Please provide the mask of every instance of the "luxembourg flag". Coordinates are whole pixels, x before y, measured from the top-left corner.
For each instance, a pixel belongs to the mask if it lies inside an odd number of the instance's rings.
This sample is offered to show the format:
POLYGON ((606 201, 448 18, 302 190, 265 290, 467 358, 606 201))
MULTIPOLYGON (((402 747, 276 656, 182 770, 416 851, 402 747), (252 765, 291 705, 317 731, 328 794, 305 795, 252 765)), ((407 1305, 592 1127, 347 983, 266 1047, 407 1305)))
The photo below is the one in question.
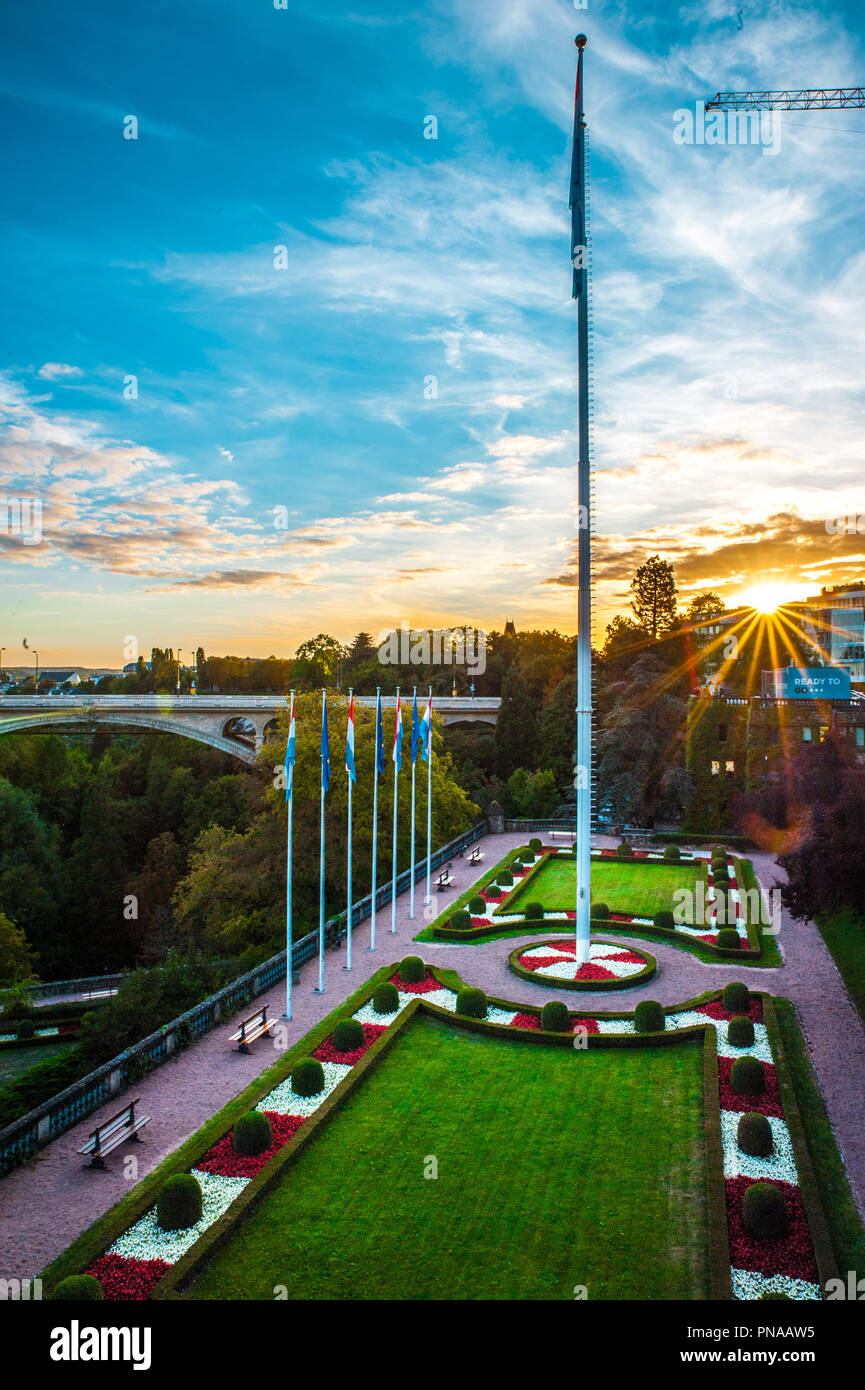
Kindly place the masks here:
POLYGON ((432 696, 430 692, 427 706, 422 717, 420 726, 421 748, 422 759, 426 761, 429 757, 431 733, 432 696))
POLYGON ((292 696, 289 733, 286 750, 284 767, 285 777, 285 787, 286 801, 290 800, 293 788, 293 776, 295 761, 296 740, 295 729, 295 703, 294 696, 292 696))
POLYGON ((397 772, 401 771, 403 729, 401 709, 401 697, 397 696, 397 702, 393 750, 392 757, 396 767, 397 772))
POLYGON ((347 727, 345 761, 346 769, 352 782, 357 782, 354 757, 355 743, 354 704, 352 695, 350 702, 347 727))

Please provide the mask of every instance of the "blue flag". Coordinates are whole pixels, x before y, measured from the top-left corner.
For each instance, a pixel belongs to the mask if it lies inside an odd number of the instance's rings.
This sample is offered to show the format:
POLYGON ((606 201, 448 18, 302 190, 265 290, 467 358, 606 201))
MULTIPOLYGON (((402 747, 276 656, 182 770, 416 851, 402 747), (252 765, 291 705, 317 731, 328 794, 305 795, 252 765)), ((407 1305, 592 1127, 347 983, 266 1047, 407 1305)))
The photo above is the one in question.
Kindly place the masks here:
POLYGON ((414 697, 412 713, 411 738, 411 760, 413 764, 416 762, 417 756, 421 746, 421 728, 419 716, 416 691, 414 697))
POLYGON ((330 763, 326 695, 323 696, 322 715, 321 758, 321 783, 322 791, 326 793, 329 789, 330 779, 330 763))
POLYGON ((403 728, 401 706, 401 697, 397 694, 396 713, 392 759, 396 766, 396 771, 400 772, 402 763, 402 750, 403 728))
POLYGON ((293 776, 295 760, 296 739, 295 734, 295 705, 294 696, 292 695, 290 718, 290 725, 284 764, 286 801, 290 800, 293 788, 293 776))
POLYGON ((382 715, 380 691, 377 696, 376 725, 376 744, 375 765, 376 775, 384 775, 385 767, 382 715))

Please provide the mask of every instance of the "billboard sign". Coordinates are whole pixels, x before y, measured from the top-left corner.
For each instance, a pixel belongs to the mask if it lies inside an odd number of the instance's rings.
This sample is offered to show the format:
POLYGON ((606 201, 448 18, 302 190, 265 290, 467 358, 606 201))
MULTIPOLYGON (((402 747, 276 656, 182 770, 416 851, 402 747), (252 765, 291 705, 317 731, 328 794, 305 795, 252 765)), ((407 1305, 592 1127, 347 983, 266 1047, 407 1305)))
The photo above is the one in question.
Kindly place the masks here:
POLYGON ((788 667, 782 671, 783 682, 780 694, 785 698, 799 698, 833 700, 849 700, 851 696, 851 682, 849 672, 843 669, 830 667, 806 668, 788 667))

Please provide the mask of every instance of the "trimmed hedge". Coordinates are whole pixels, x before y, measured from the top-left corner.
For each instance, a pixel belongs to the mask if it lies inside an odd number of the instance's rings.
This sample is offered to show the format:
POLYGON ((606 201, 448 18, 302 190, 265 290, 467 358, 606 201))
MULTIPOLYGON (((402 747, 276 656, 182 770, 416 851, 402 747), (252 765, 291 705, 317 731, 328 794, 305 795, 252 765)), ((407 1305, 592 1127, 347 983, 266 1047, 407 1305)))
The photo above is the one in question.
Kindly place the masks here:
POLYGON ((375 1013, 384 1015, 396 1012, 399 1007, 399 997, 396 985, 389 981, 383 983, 376 987, 372 1000, 372 1006, 375 1013))
POLYGON ((542 904, 537 902, 532 902, 527 904, 524 912, 524 916, 527 921, 535 921, 542 920, 544 916, 544 908, 542 904))
POLYGON ((745 1016, 734 1016, 727 1025, 727 1041, 730 1046, 741 1048, 751 1047, 754 1042, 755 1034, 754 1025, 751 1019, 745 1016))
POLYGON ((354 1051, 363 1046, 365 1039, 363 1024, 357 1019, 351 1017, 342 1019, 333 1028, 333 1046, 337 1051, 346 1052, 354 1051))
POLYGON ((630 843, 623 841, 617 847, 616 852, 619 857, 624 858, 634 858, 634 850, 630 843))
POLYGON ((719 930, 717 934, 717 946, 721 949, 728 950, 739 949, 741 939, 738 932, 734 928, 726 927, 719 930))
POLYGON ((665 1028, 665 1017, 663 1007, 655 1000, 643 1000, 638 1003, 634 1011, 634 1025, 636 1033, 648 1033, 663 1032, 665 1028))
POLYGON ((16 1031, 16 1035, 19 1040, 27 1039, 31 1039, 35 1037, 35 1025, 31 1019, 25 1018, 18 1023, 16 1031))
MULTIPOLYGON (((457 909, 448 920, 448 925, 457 930, 465 930, 471 927, 471 912, 463 909, 457 909)), ((406 977, 401 973, 401 978, 405 981, 406 977)), ((484 903, 484 909, 487 904, 484 903)), ((422 974, 419 978, 423 978, 422 974)))
POLYGON ((469 900, 468 907, 468 911, 469 917, 474 916, 483 916, 488 908, 485 900, 482 896, 476 895, 469 900))
POLYGON ((318 1094, 324 1089, 325 1081, 322 1063, 316 1059, 309 1057, 303 1059, 295 1066, 290 1075, 291 1089, 295 1095, 307 1098, 318 1094))
POLYGON ((736 1014, 746 1014, 750 1009, 751 1002, 750 991, 744 983, 736 981, 731 981, 724 987, 722 997, 723 1007, 730 1012, 736 1014))
POLYGON ((745 1190, 742 1205, 742 1216, 745 1227, 754 1236, 760 1239, 776 1239, 785 1235, 788 1228, 788 1220, 786 1206, 781 1190, 769 1182, 756 1182, 745 1190))
POLYGON ((679 862, 681 859, 681 851, 678 845, 674 844, 668 844, 663 851, 663 857, 666 862, 679 862))
POLYGON ((62 1280, 50 1296, 52 1301, 103 1301, 104 1295, 101 1283, 95 1276, 84 1274, 69 1276, 62 1280))
POLYGON ((654 926, 664 930, 675 930, 675 920, 672 911, 668 910, 661 910, 655 913, 653 920, 654 926))
POLYGON ((514 877, 510 870, 507 869, 500 872, 497 877, 496 881, 499 887, 506 889, 512 888, 514 883, 514 877))
POLYGON ((542 843, 541 839, 537 837, 534 837, 529 840, 529 848, 533 851, 533 855, 536 856, 542 850, 542 843))
POLYGON ((465 987, 458 992, 456 1006, 457 1013, 478 1019, 485 1019, 487 1011, 487 997, 483 990, 473 987, 465 987))
POLYGON ((567 1032, 569 1027, 569 1012, 566 1004, 561 1001, 554 1000, 546 1002, 541 1011, 541 1028, 546 1031, 559 1032, 567 1032))
POLYGON ((737 1128, 737 1143, 742 1152, 755 1157, 767 1157, 774 1151, 774 1139, 771 1126, 766 1116, 758 1112, 745 1112, 740 1117, 737 1128))
POLYGON ((610 907, 605 903, 600 903, 592 904, 590 908, 590 917, 594 919, 603 920, 608 920, 610 916, 610 907))
POLYGON ((252 1109, 237 1120, 232 1135, 232 1148, 235 1153, 246 1156, 253 1156, 261 1153, 271 1147, 273 1140, 271 1125, 267 1115, 252 1109))
POLYGON ((157 1224, 164 1230, 183 1230, 195 1225, 202 1215, 202 1191, 199 1181, 190 1173, 178 1173, 167 1179, 160 1191, 157 1201, 157 1224))
POLYGON ((421 958, 415 955, 409 955, 402 960, 399 970, 399 978, 405 983, 419 983, 425 978, 426 968, 421 958))
POLYGON ((765 1073, 759 1060, 751 1056, 744 1056, 735 1060, 730 1072, 730 1086, 738 1095, 753 1096, 761 1094, 765 1091, 765 1073))

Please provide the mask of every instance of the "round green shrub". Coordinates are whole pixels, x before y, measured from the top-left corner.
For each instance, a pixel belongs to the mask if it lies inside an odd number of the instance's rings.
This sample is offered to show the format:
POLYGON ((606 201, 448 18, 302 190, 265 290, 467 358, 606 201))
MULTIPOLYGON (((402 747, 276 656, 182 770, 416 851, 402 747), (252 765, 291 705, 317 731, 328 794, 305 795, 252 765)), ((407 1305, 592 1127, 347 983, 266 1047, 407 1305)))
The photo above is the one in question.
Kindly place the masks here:
POLYGON ((727 1040, 730 1046, 741 1048, 752 1047, 755 1036, 754 1024, 748 1016, 734 1016, 727 1025, 727 1040))
POLYGON ((372 1002, 374 1012, 378 1014, 390 1014, 396 1012, 399 1006, 398 988, 391 982, 384 982, 375 989, 372 1002))
POLYGON ((481 1019, 486 1018, 487 1006, 487 999, 484 991, 474 987, 466 987, 458 991, 456 1009, 458 1013, 474 1018, 481 1019))
POLYGON ((637 1004, 634 1013, 634 1023, 636 1032, 641 1033, 660 1032, 665 1030, 665 1017, 663 1008, 658 1002, 651 1000, 643 1000, 637 1004))
POLYGON ((526 905, 524 914, 526 921, 533 921, 542 920, 544 916, 544 908, 542 904, 537 902, 531 902, 526 905))
POLYGON ((69 1276, 60 1281, 51 1295, 51 1299, 55 1301, 102 1301, 104 1297, 103 1289, 98 1279, 91 1275, 82 1274, 69 1276))
POLYGON ((509 866, 512 873, 521 873, 524 867, 522 859, 517 855, 511 862, 510 866, 509 866))
MULTIPOLYGON (((453 928, 463 930, 470 928, 471 924, 471 916, 470 912, 463 909, 459 909, 452 913, 449 919, 449 925, 453 928)), ((401 969, 401 978, 406 979, 403 975, 401 969)), ((418 978, 422 979, 423 975, 418 978)))
POLYGON ((675 929, 675 922, 673 913, 669 910, 661 910, 654 914, 653 920, 655 927, 666 930, 671 930, 675 929))
POLYGON ((665 847, 663 854, 664 860, 668 862, 679 862, 681 858, 681 852, 680 847, 676 844, 670 844, 665 847))
POLYGON ((18 1039, 32 1039, 35 1035, 35 1027, 33 1021, 25 1018, 18 1023, 16 1033, 18 1039))
POLYGON ((411 955, 404 958, 400 964, 399 973, 400 980, 405 983, 419 983, 425 978, 426 968, 421 958, 415 955, 411 955))
POLYGON ((569 1031, 569 1012, 567 1006, 562 1001, 552 1000, 544 1004, 541 1013, 541 1028, 546 1031, 563 1032, 569 1031))
POLYGON ((738 932, 732 927, 720 928, 717 934, 717 939, 716 943, 718 948, 727 950, 740 949, 740 938, 738 932))
POLYGON ((542 843, 541 839, 537 837, 532 837, 529 842, 529 849, 532 851, 533 857, 538 855, 542 848, 542 843))
POLYGON ((617 847, 617 853, 619 857, 631 858, 634 854, 633 848, 629 842, 621 841, 617 847))
POLYGON ((260 1111, 252 1110, 239 1117, 234 1127, 232 1138, 232 1146, 235 1153, 246 1156, 251 1156, 259 1154, 270 1148, 273 1142, 272 1128, 268 1117, 260 1111))
POLYGON ((750 1056, 743 1056, 735 1060, 730 1072, 730 1086, 738 1095, 755 1096, 761 1094, 765 1091, 765 1075, 763 1067, 757 1058, 750 1056))
POLYGON ((365 1036, 363 1026, 359 1020, 352 1018, 346 1018, 338 1021, 333 1030, 333 1044, 336 1051, 350 1052, 362 1047, 365 1041, 365 1036))
POLYGON ((610 911, 609 906, 604 902, 592 904, 590 908, 590 917, 602 920, 607 920, 610 916, 610 911))
POLYGON ((505 869, 498 874, 497 879, 498 885, 502 888, 511 888, 514 882, 513 875, 509 870, 505 869))
POLYGON ((168 1178, 161 1188, 157 1200, 157 1223, 163 1230, 183 1230, 195 1225, 202 1215, 202 1191, 199 1181, 190 1173, 180 1173, 168 1178))
POLYGON ((291 1090, 297 1095, 303 1097, 310 1097, 318 1094, 324 1089, 325 1079, 321 1062, 316 1059, 307 1057, 297 1063, 290 1075, 291 1090))
POLYGON ((486 914, 487 909, 487 905, 485 900, 482 896, 476 895, 469 900, 468 907, 469 916, 482 916, 486 914))
POLYGON ((723 1007, 728 1011, 735 1014, 747 1014, 750 1009, 751 1002, 749 989, 743 982, 731 981, 724 988, 722 998, 723 1007))
POLYGON ((788 1220, 786 1206, 781 1190, 770 1182, 756 1182, 747 1188, 743 1197, 742 1212, 743 1223, 751 1235, 763 1239, 776 1239, 785 1235, 788 1227, 788 1220))
POLYGON ((721 891, 728 892, 730 887, 730 881, 729 876, 725 873, 713 873, 713 886, 717 897, 721 891))
POLYGON ((737 1129, 737 1143, 742 1152, 755 1157, 767 1157, 774 1151, 774 1140, 771 1126, 766 1116, 758 1112, 744 1112, 739 1119, 737 1129))
POLYGON ((736 903, 728 889, 721 889, 715 892, 715 906, 716 910, 714 920, 716 927, 720 929, 726 927, 735 928, 738 916, 736 903))

